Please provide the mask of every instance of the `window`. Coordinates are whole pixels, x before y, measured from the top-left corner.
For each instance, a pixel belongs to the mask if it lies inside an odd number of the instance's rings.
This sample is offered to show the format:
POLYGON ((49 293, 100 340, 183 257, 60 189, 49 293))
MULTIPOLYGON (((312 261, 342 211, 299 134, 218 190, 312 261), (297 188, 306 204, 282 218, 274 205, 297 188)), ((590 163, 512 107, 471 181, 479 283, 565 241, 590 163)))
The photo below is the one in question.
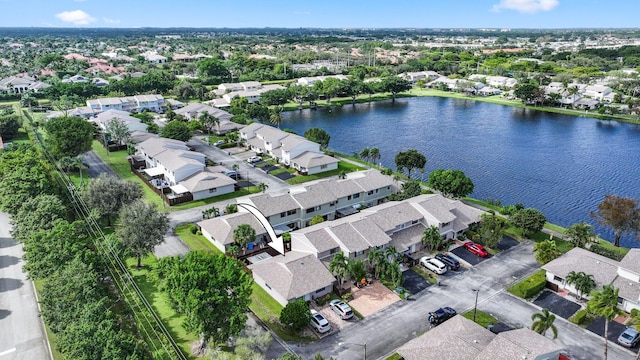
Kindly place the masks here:
POLYGON ((347 200, 351 200, 352 199, 352 195, 349 195, 347 198, 347 200))
POLYGON ((320 166, 321 169, 325 169, 329 166, 326 164, 324 164, 320 166))
POLYGON ((325 290, 324 288, 322 289, 316 290, 315 294, 316 292, 316 294, 321 293, 325 290))
POLYGON ((564 280, 564 279, 555 275, 554 274, 554 279, 553 279, 554 281, 562 283, 564 280))
POLYGON ((356 254, 356 256, 359 256, 364 254, 365 252, 363 249, 362 251, 358 251, 356 254))
POLYGON ((306 212, 307 214, 311 213, 315 211, 315 208, 309 208, 305 210, 307 211, 306 212))
POLYGON ((338 252, 338 248, 333 248, 330 250, 330 254, 334 254, 338 252))
POLYGON ((330 208, 331 207, 336 206, 334 205, 338 202, 333 201, 329 203, 330 208))
POLYGON ((353 199, 359 198, 360 194, 358 193, 357 193, 353 195, 353 199))
POLYGON ((209 188, 209 193, 213 193, 217 192, 217 188, 211 188, 210 190, 209 188))
POLYGON ((368 195, 372 195, 374 192, 375 191, 370 191, 366 194, 368 195))
POLYGON ((295 210, 291 210, 287 211, 287 216, 294 215, 297 213, 297 209, 293 209, 295 210))
POLYGON ((280 212, 280 217, 282 218, 286 216, 288 214, 286 212, 282 212, 281 214, 280 212))

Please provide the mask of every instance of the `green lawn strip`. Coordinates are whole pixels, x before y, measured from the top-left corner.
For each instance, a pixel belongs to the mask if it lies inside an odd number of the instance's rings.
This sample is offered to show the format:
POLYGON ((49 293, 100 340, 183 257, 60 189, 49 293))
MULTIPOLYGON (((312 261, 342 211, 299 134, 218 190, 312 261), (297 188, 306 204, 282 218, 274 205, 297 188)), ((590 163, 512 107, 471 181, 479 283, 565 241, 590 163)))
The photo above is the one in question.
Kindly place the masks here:
POLYGON ((358 166, 341 160, 338 164, 338 168, 334 170, 323 172, 318 174, 308 175, 300 175, 290 179, 286 180, 287 183, 293 185, 329 177, 338 175, 339 173, 343 171, 346 173, 358 171, 365 169, 358 166))
POLYGON ((223 253, 208 240, 202 235, 194 234, 190 231, 190 223, 184 223, 176 226, 175 231, 178 236, 191 250, 212 252, 221 254, 223 253))
POLYGON ((524 299, 530 299, 537 294, 543 290, 546 285, 546 270, 540 269, 538 271, 508 288, 507 291, 514 295, 524 299))
POLYGON ((159 195, 154 192, 148 185, 131 171, 130 164, 126 158, 129 154, 126 150, 122 150, 114 152, 107 153, 106 149, 97 141, 94 141, 92 145, 92 150, 123 180, 133 181, 139 184, 143 191, 143 197, 146 203, 157 205, 158 210, 162 208, 164 203, 159 195))
POLYGON ((395 353, 385 359, 386 360, 401 360, 404 358, 399 354, 395 353))
POLYGON ((257 186, 252 186, 248 188, 242 188, 239 190, 226 194, 214 197, 198 200, 180 204, 171 207, 171 211, 183 210, 214 203, 221 201, 261 192, 257 186))
MULTIPOLYGON (((52 355, 54 360, 60 360, 64 359, 63 355, 57 350, 57 337, 50 329, 43 320, 45 330, 49 345, 51 349, 52 355)), ((44 284, 45 280, 34 280, 34 284, 37 294, 40 294, 42 292, 42 288, 44 284)))
POLYGON ((425 268, 419 265, 417 265, 412 267, 412 270, 419 274, 428 281, 432 284, 436 284, 436 276, 431 272, 425 268))
MULTIPOLYGON (((485 312, 480 310, 476 310, 475 322, 484 328, 487 328, 488 325, 494 325, 498 323, 498 319, 489 314, 485 312)), ((462 314, 462 316, 468 319, 473 321, 474 315, 474 310, 472 309, 462 314)))
POLYGON ((173 339, 189 358, 196 359, 190 353, 191 344, 199 338, 197 336, 186 332, 182 325, 184 316, 177 313, 170 305, 170 301, 166 294, 158 288, 157 280, 153 272, 157 264, 157 260, 153 254, 143 259, 143 268, 136 268, 136 259, 131 258, 126 261, 127 266, 137 285, 149 303, 161 320, 173 339))

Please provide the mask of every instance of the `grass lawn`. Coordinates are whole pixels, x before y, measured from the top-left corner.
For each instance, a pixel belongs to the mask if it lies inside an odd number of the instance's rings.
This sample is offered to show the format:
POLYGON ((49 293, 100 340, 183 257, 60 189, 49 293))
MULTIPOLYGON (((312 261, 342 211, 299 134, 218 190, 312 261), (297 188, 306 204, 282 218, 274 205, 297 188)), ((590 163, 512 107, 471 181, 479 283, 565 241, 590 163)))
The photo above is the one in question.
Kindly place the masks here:
POLYGON ((320 179, 338 175, 339 173, 343 171, 346 173, 364 170, 365 168, 346 162, 340 161, 338 164, 338 168, 334 170, 323 172, 318 174, 308 175, 303 175, 297 176, 285 181, 289 184, 300 184, 306 182, 320 179))
POLYGON ((170 207, 170 211, 174 211, 188 209, 200 206, 206 205, 225 200, 239 197, 251 194, 255 194, 261 192, 257 186, 252 186, 248 188, 243 188, 234 192, 214 197, 198 200, 180 204, 170 207))
POLYGON ((385 359, 386 360, 402 360, 403 358, 402 356, 396 353, 393 354, 385 359))
POLYGON ((176 226, 175 231, 179 238, 186 243, 188 247, 192 250, 199 251, 206 251, 221 254, 223 253, 202 235, 195 234, 191 233, 189 223, 184 223, 176 226))
POLYGON ((173 339, 180 347, 185 355, 192 359, 196 359, 190 353, 191 343, 197 340, 197 336, 186 332, 182 326, 184 317, 176 312, 170 305, 167 295, 158 288, 157 281, 153 272, 157 264, 157 260, 153 254, 143 259, 143 268, 136 268, 136 259, 132 258, 127 260, 126 263, 137 285, 161 320, 173 339))
POLYGON ((164 203, 160 197, 152 190, 137 176, 131 171, 130 165, 126 158, 130 154, 125 150, 107 153, 106 149, 97 141, 93 140, 92 149, 121 179, 132 181, 138 183, 141 187, 143 191, 143 198, 147 203, 156 205, 158 209, 163 208, 164 203))
MULTIPOLYGON (((475 322, 484 328, 487 328, 488 325, 493 325, 497 323, 498 319, 489 314, 485 312, 480 310, 476 310, 476 317, 475 322)), ((462 316, 470 320, 473 320, 474 314, 474 310, 472 309, 462 314, 462 316)))

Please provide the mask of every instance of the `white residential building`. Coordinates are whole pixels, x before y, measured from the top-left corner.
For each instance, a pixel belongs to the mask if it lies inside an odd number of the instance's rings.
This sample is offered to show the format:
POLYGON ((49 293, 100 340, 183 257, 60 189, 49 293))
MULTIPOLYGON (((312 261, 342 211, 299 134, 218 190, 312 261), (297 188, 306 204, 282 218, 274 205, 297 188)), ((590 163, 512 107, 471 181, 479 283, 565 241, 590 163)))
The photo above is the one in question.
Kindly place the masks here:
POLYGON ((102 98, 87 100, 87 106, 91 108, 94 113, 98 113, 113 109, 126 111, 129 112, 141 112, 145 110, 161 113, 165 105, 165 100, 163 96, 158 94, 148 94, 146 95, 137 95, 128 97, 112 98, 102 98))

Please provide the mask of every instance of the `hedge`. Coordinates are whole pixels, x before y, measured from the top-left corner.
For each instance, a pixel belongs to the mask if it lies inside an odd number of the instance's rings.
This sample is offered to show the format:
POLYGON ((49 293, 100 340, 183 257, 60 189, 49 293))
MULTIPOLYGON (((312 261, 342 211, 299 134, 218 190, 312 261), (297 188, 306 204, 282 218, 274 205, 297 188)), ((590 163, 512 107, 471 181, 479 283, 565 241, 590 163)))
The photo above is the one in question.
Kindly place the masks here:
POLYGON ((536 294, 540 293, 546 286, 546 271, 542 269, 532 275, 517 283, 509 288, 508 291, 514 295, 525 299, 529 299, 533 298, 536 294))

